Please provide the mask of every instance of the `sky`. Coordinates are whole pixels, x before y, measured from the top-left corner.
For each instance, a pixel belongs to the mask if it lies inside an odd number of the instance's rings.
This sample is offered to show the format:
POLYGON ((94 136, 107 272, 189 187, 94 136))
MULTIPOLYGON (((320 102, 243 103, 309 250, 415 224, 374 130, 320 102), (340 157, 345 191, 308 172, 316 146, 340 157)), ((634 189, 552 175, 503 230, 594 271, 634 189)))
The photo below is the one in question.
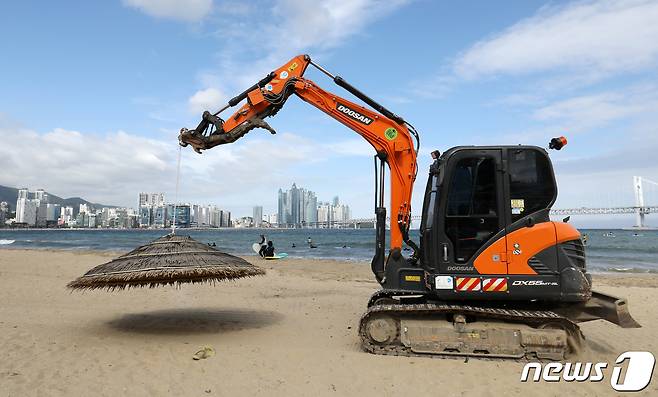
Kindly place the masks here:
MULTIPOLYGON (((410 121, 420 133, 419 172, 412 205, 414 214, 420 214, 431 151, 462 145, 528 144, 546 147, 551 137, 565 135, 570 143, 560 152, 551 151, 559 186, 558 208, 634 205, 633 174, 658 181, 658 1, 523 1, 321 0, 224 1, 220 0, 119 0, 115 1, 4 2, 0 18, 0 185, 44 189, 63 197, 80 196, 95 202, 136 207, 138 192, 164 192, 170 202, 176 195, 177 134, 181 127, 194 128, 204 110, 217 110, 229 99, 299 53, 309 53, 314 60, 410 121)), ((232 210, 235 216, 251 215, 252 205, 263 205, 265 214, 276 212, 277 189, 296 184, 316 192, 320 202, 337 195, 350 206, 355 217, 373 216, 373 149, 357 134, 293 96, 274 118, 267 119, 278 135, 256 129, 234 144, 195 154, 189 147, 182 150, 179 201, 213 204, 232 210)), ((631 226, 632 217, 576 217, 580 227, 631 226)), ((311 68, 305 75, 326 89, 349 99, 351 95, 311 68)), ((649 204, 658 204, 658 189, 647 186, 649 204)))

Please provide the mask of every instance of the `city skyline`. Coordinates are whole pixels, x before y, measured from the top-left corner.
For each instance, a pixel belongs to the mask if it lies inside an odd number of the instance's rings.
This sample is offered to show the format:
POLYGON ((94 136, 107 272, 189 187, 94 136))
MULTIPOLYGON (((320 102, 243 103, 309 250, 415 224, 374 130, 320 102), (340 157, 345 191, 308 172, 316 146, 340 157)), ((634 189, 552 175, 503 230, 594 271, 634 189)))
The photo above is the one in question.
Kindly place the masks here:
MULTIPOLYGON (((43 188, 30 192, 28 188, 18 189, 16 205, 13 221, 15 225, 24 225, 28 227, 69 227, 86 228, 109 227, 142 228, 168 228, 175 221, 177 227, 293 227, 310 227, 322 224, 328 227, 351 220, 351 211, 349 205, 341 203, 338 196, 333 196, 332 201, 318 201, 315 192, 297 186, 294 181, 291 189, 284 192, 280 188, 278 192, 279 212, 271 214, 265 214, 261 205, 254 205, 250 223, 245 225, 246 216, 239 217, 233 221, 231 211, 225 210, 213 204, 204 205, 187 202, 167 203, 165 194, 161 192, 141 192, 137 194, 137 208, 101 207, 86 203, 80 203, 77 207, 52 203, 48 203, 49 195, 43 188)), ((11 219, 7 219, 9 206, 3 202, 1 226, 11 219)))
MULTIPOLYGON (((150 193, 144 191, 137 193, 138 198, 136 207, 110 204, 95 204, 78 197, 74 198, 83 202, 81 207, 79 204, 73 205, 62 205, 48 202, 49 197, 53 195, 43 188, 39 188, 32 191, 28 188, 25 187, 16 189, 17 193, 17 203, 6 202, 8 212, 13 212, 16 217, 16 208, 19 207, 19 201, 26 199, 28 194, 31 195, 30 200, 36 200, 36 207, 40 201, 59 208, 73 208, 73 216, 80 212, 80 208, 121 208, 132 209, 138 211, 140 207, 147 205, 151 207, 161 206, 167 203, 165 199, 166 195, 164 192, 150 193)), ((270 210, 268 215, 264 208, 277 208, 273 205, 268 206, 256 205, 251 207, 253 218, 253 211, 258 207, 263 217, 260 219, 269 223, 278 223, 270 221, 277 218, 278 212, 270 210)), ((314 191, 308 191, 312 196, 314 200, 310 202, 311 207, 320 208, 323 204, 326 205, 330 201, 318 201, 314 191)), ((178 205, 202 205, 200 204, 195 204, 191 201, 178 200, 178 205)), ((332 205, 338 205, 339 200, 339 196, 333 195, 331 201, 332 205)), ((217 206, 217 204, 202 204, 206 206, 217 206)), ((314 217, 305 221, 316 221, 314 217)), ((28 211, 36 211, 36 208, 32 209, 28 208, 28 211)), ((240 217, 248 216, 244 212, 240 217)), ((306 189, 301 188, 300 191, 306 191, 306 189)), ((292 186, 296 186, 295 181, 292 186)))
MULTIPOLYGON (((31 192, 27 188, 17 189, 16 208, 21 211, 11 211, 11 204, 5 201, 0 201, 0 227, 9 225, 13 222, 18 226, 23 223, 31 224, 31 227, 51 227, 55 226, 76 227, 118 227, 135 228, 139 227, 162 228, 171 226, 171 217, 166 214, 173 214, 174 204, 166 204, 164 193, 138 193, 137 210, 129 207, 106 206, 87 202, 80 198, 75 199, 85 201, 78 205, 62 205, 49 202, 51 196, 60 199, 41 188, 31 192), (152 212, 142 213, 143 205, 153 208, 152 212), (31 217, 32 221, 22 222, 24 217, 31 217), (148 217, 148 221, 143 220, 144 215, 148 217)), ((252 216, 245 215, 234 217, 230 211, 221 209, 213 204, 204 205, 181 202, 177 204, 177 226, 182 227, 324 227, 328 225, 353 224, 352 219, 362 226, 375 219, 371 217, 352 217, 349 205, 340 204, 339 196, 334 196, 330 202, 317 201, 318 222, 313 223, 304 221, 297 224, 278 224, 278 213, 265 214, 262 205, 252 206, 252 216)), ((554 219, 561 219, 566 215, 573 217, 580 217, 592 210, 620 220, 625 219, 624 227, 630 227, 632 216, 626 214, 634 213, 638 217, 637 207, 622 207, 624 208, 577 208, 567 210, 555 209, 554 219), (623 209, 623 212, 608 212, 617 209, 623 209)), ((647 198, 639 198, 637 205, 644 205, 642 213, 647 220, 641 224, 652 227, 655 223, 655 206, 643 204, 647 198)), ((635 179, 645 181, 647 186, 642 190, 646 192, 646 187, 657 187, 658 183, 642 178, 635 179)), ((315 196, 313 192, 299 187, 299 191, 310 193, 315 196)), ((417 220, 412 222, 412 227, 418 227, 417 220)))

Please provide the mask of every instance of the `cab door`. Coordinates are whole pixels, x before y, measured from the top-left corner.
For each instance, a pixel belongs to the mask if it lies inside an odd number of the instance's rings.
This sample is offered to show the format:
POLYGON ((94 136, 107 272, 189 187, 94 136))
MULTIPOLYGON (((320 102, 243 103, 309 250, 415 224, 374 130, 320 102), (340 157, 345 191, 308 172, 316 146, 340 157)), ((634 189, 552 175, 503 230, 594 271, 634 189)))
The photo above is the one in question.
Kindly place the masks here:
POLYGON ((508 269, 510 274, 549 274, 557 271, 557 249, 541 252, 550 247, 555 247, 556 241, 556 234, 554 225, 550 222, 549 211, 557 196, 557 189, 552 165, 545 151, 536 147, 506 148, 504 155, 507 161, 507 171, 505 180, 506 198, 506 208, 508 219, 507 247, 508 269))
POLYGON ((507 274, 505 235, 506 215, 504 203, 504 186, 502 156, 502 149, 463 148, 457 151, 449 157, 446 172, 442 197, 442 236, 439 251, 441 273, 470 273, 507 274), (480 270, 482 259, 475 264, 479 254, 497 241, 497 251, 487 258, 484 271, 480 270))

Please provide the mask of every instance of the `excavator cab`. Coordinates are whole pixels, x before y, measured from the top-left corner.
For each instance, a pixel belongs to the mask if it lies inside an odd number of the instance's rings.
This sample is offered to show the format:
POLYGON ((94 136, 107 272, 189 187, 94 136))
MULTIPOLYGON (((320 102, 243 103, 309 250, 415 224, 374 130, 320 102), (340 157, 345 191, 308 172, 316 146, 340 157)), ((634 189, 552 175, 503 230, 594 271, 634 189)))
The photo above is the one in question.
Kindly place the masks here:
MULTIPOLYGON (((585 301, 591 297, 591 276, 586 272, 584 250, 579 232, 568 223, 550 221, 549 212, 557 196, 557 187, 551 162, 547 152, 542 148, 534 146, 506 146, 484 147, 463 146, 452 148, 436 158, 430 169, 424 200, 421 228, 420 258, 417 271, 424 281, 417 289, 427 289, 439 297, 453 299, 482 299, 485 293, 487 299, 566 301, 585 301)), ((398 278, 400 289, 414 287, 407 267, 398 278)))

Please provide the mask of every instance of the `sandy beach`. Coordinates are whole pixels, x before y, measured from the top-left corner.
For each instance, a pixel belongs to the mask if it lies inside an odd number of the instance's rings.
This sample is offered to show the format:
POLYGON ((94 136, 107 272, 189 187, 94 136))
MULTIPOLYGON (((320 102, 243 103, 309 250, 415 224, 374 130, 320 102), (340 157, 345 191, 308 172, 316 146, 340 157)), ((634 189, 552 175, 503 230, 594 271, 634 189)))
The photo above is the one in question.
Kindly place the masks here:
MULTIPOLYGON (((65 288, 67 282, 114 256, 109 253, 1 250, 0 261, 0 396, 149 395, 289 396, 344 395, 375 396, 476 395, 614 395, 608 379, 599 383, 521 383, 519 379, 524 363, 505 361, 393 357, 369 355, 360 350, 356 328, 369 296, 379 288, 366 264, 321 260, 285 260, 269 263, 253 257, 245 258, 266 268, 267 276, 218 284, 107 292, 71 292, 65 288), (197 362, 191 358, 203 345, 215 348, 216 355, 197 362)), ((658 357, 658 309, 658 277, 646 275, 595 275, 596 290, 629 298, 632 315, 644 326, 639 329, 622 329, 603 321, 582 324, 589 350, 579 361, 604 361, 612 363, 620 353, 631 350, 651 351, 658 357)), ((658 383, 654 380, 641 394, 658 394, 658 383)))

